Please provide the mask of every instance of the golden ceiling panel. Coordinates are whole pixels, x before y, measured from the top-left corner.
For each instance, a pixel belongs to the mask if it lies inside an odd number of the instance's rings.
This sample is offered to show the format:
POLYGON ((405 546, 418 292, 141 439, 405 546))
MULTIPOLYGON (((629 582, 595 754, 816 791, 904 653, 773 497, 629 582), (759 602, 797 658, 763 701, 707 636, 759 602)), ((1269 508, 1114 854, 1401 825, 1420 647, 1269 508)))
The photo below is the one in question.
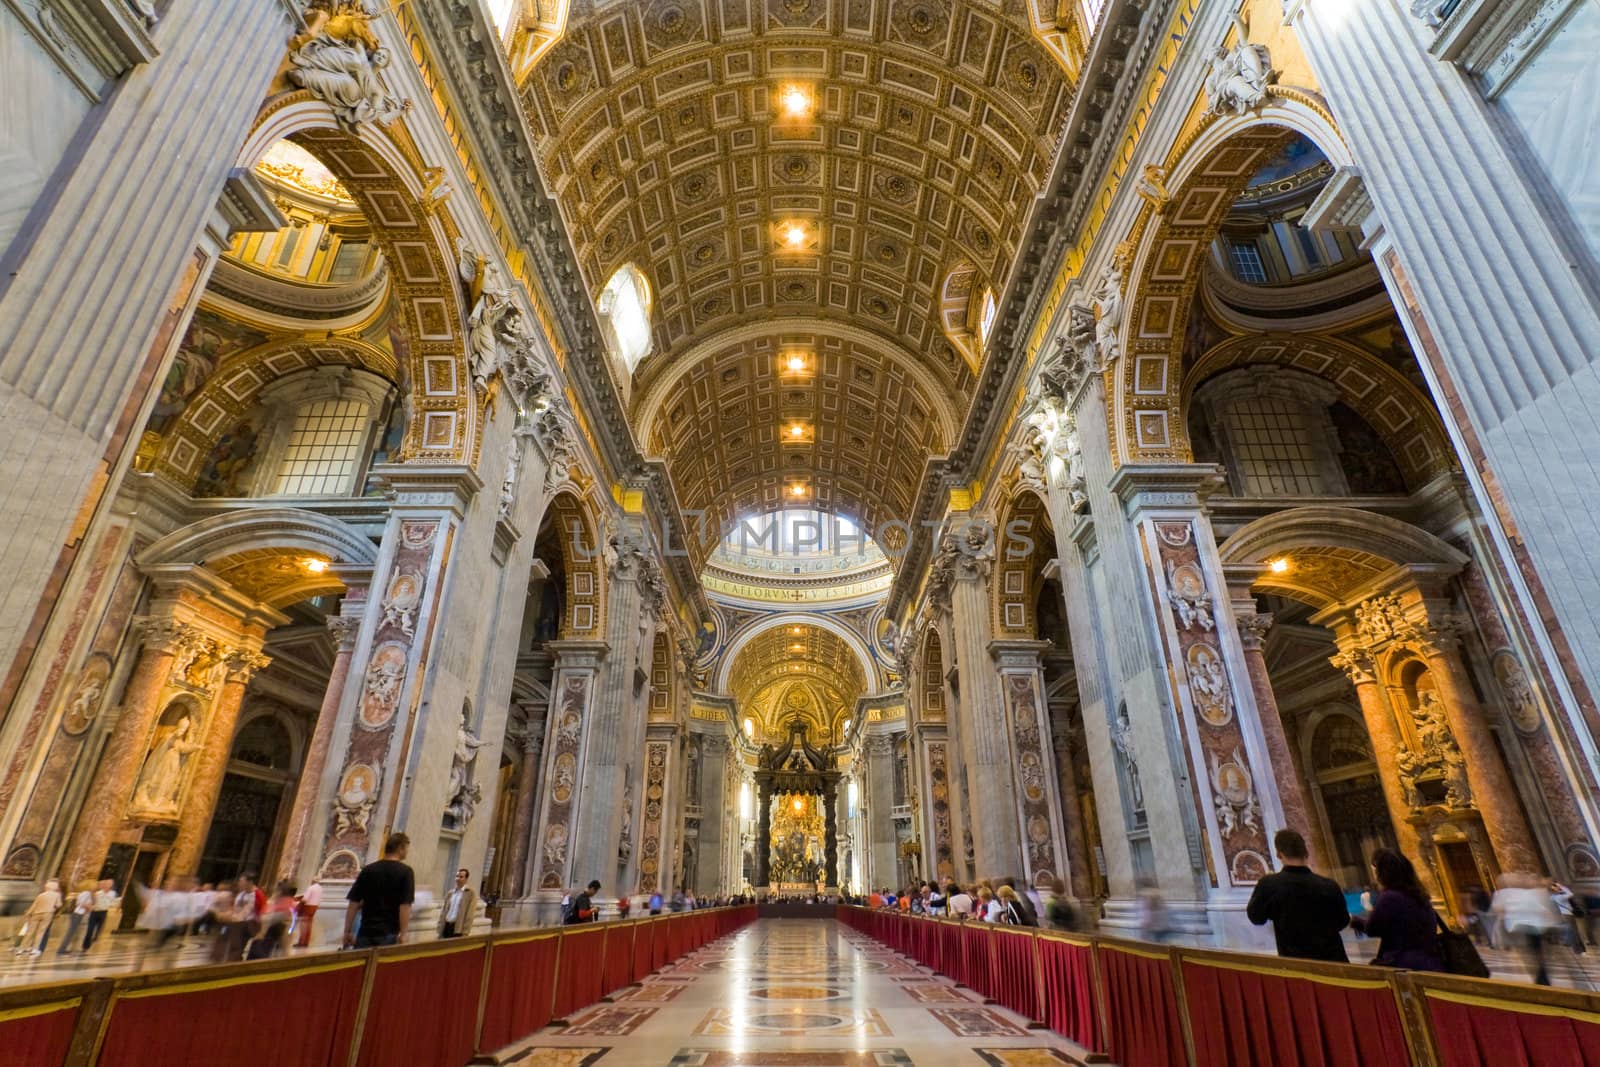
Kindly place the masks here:
POLYGON ((1320 608, 1344 601, 1363 586, 1395 566, 1393 561, 1356 549, 1328 546, 1318 546, 1296 550, 1277 561, 1284 569, 1269 568, 1252 586, 1253 592, 1287 597, 1320 608))
POLYGON ((865 673, 854 651, 837 635, 819 626, 792 624, 776 626, 758 635, 740 649, 730 670, 728 691, 742 709, 754 707, 758 696, 775 684, 803 680, 813 683, 819 697, 841 707, 851 706, 867 689, 865 673))
POLYGON ((646 439, 648 452, 666 458, 684 507, 705 512, 698 548, 706 553, 735 515, 770 511, 789 504, 845 515, 873 534, 883 522, 908 516, 927 456, 943 454, 954 432, 943 399, 899 361, 887 359, 871 345, 818 332, 755 338, 712 349, 669 384, 662 395, 646 439), (804 369, 797 373, 786 370, 789 353, 803 353, 804 369))
POLYGON ((327 569, 327 560, 297 552, 270 548, 248 550, 205 562, 206 568, 246 595, 274 607, 284 607, 317 596, 342 593, 345 585, 327 569))
POLYGON ((1002 288, 1020 239, 1026 213, 1048 172, 1073 91, 1056 60, 1032 37, 1025 4, 950 0, 657 0, 599 3, 574 2, 561 40, 523 82, 522 99, 592 294, 630 261, 644 271, 654 290, 654 354, 639 365, 634 381, 635 414, 659 404, 664 413, 648 435, 659 438, 687 506, 723 514, 779 501, 787 470, 816 474, 818 485, 805 502, 864 519, 906 517, 925 456, 948 446, 951 433, 934 431, 936 406, 964 413, 974 380, 971 368, 942 332, 939 302, 945 278, 958 264, 971 263, 982 282, 1002 288), (881 351, 858 340, 818 365, 813 395, 793 403, 818 421, 818 441, 806 453, 787 453, 760 435, 775 433, 788 398, 760 345, 704 357, 684 376, 681 359, 728 329, 797 318, 848 326, 882 340, 881 351), (670 417, 679 400, 690 419, 722 419, 702 433, 727 439, 713 444, 670 417), (806 98, 808 114, 787 115, 784 90, 796 86, 806 98), (876 408, 851 425, 857 394, 876 408), (790 221, 802 228, 794 246, 786 238, 790 221))

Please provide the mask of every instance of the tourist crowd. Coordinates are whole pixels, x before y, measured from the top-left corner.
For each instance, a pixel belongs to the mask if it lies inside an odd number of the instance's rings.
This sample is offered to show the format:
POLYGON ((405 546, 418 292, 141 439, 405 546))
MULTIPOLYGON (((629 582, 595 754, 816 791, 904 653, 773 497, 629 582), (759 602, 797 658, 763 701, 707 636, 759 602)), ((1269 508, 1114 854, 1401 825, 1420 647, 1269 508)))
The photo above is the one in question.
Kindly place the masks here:
MULTIPOLYGON (((1362 893, 1360 909, 1353 914, 1339 884, 1310 870, 1307 845, 1298 831, 1281 830, 1273 840, 1281 869, 1257 882, 1245 912, 1255 926, 1272 925, 1279 956, 1348 963, 1344 929, 1379 941, 1372 964, 1413 970, 1489 976, 1475 945, 1520 950, 1536 983, 1549 984, 1548 953, 1551 947, 1564 945, 1578 953, 1595 940, 1585 905, 1567 887, 1530 873, 1503 873, 1496 893, 1472 892, 1463 906, 1463 931, 1450 926, 1435 908, 1411 861, 1393 849, 1380 848, 1371 856, 1375 886, 1362 893)), ((841 894, 841 902, 907 914, 1067 930, 1079 929, 1082 922, 1060 879, 1040 890, 1006 877, 969 886, 925 882, 897 891, 881 887, 861 896, 841 894)), ((1133 922, 1142 939, 1164 943, 1180 932, 1153 881, 1140 881, 1133 922)))

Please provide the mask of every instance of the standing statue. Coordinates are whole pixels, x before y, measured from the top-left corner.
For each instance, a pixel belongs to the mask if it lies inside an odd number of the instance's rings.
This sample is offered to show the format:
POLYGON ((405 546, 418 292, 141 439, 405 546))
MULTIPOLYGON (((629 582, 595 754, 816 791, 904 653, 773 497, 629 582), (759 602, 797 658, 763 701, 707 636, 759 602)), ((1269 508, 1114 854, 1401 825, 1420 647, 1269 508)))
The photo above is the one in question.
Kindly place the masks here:
POLYGON ((1131 802, 1136 811, 1144 810, 1144 800, 1140 775, 1136 755, 1131 722, 1125 706, 1119 712, 1118 717, 1111 730, 1111 739, 1113 746, 1126 767, 1131 802))
POLYGON ((470 821, 481 798, 481 787, 471 780, 471 767, 475 760, 476 753, 485 743, 470 729, 468 721, 468 709, 464 707, 453 754, 449 785, 449 799, 444 813, 452 819, 454 828, 461 829, 470 821))
POLYGON ((1095 318, 1095 340, 1101 367, 1112 362, 1120 356, 1120 330, 1124 319, 1123 296, 1123 273, 1122 266, 1115 257, 1105 266, 1099 285, 1093 295, 1095 318))
POLYGON ((350 131, 371 120, 388 125, 410 107, 410 102, 398 99, 384 88, 379 73, 390 62, 390 54, 378 39, 372 25, 373 15, 357 0, 317 0, 305 12, 307 30, 290 40, 288 80, 328 103, 340 124, 350 131))
MULTIPOLYGON (((626 864, 631 855, 633 845, 632 838, 632 829, 634 794, 631 780, 625 787, 622 800, 622 820, 619 838, 619 864, 626 864)), ((631 773, 631 767, 625 768, 625 778, 631 773)))
POLYGON ((457 240, 458 269, 467 290, 467 302, 470 308, 467 324, 469 365, 474 384, 480 392, 488 391, 490 382, 500 369, 502 348, 501 332, 512 328, 519 315, 510 290, 497 266, 489 257, 474 251, 464 237, 457 240))
POLYGON ((134 806, 140 810, 177 812, 183 780, 183 771, 190 754, 198 748, 198 743, 190 738, 192 723, 188 715, 183 715, 168 734, 153 748, 146 761, 136 785, 134 795, 134 806))

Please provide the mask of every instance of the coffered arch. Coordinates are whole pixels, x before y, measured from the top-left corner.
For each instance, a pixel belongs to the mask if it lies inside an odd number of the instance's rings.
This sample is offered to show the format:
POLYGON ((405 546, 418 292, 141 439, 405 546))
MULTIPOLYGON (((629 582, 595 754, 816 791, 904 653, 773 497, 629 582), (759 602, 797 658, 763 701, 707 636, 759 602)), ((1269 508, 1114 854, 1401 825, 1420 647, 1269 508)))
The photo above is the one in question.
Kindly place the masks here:
POLYGON ((836 721, 853 710, 856 700, 866 692, 868 675, 855 650, 833 631, 813 624, 772 625, 755 635, 732 656, 726 689, 735 700, 741 717, 754 718, 759 738, 780 736, 785 721, 797 714, 819 728, 814 736, 832 733, 836 721))
POLYGON ((666 459, 684 506, 706 514, 696 549, 708 553, 726 524, 737 516, 797 504, 847 516, 872 533, 881 523, 906 517, 927 456, 944 454, 956 430, 956 413, 938 380, 911 358, 860 329, 787 320, 780 331, 753 326, 721 333, 687 353, 673 373, 658 380, 645 400, 642 428, 647 450, 666 459), (789 371, 789 358, 800 358, 802 370, 789 371))
MULTIPOLYGON (((667 457, 684 505, 723 519, 788 501, 846 514, 868 525, 909 516, 925 458, 946 450, 975 385, 974 365, 945 335, 938 307, 943 282, 958 264, 971 264, 974 284, 1003 290, 1027 217, 1046 179, 1074 92, 1061 61, 1038 40, 1024 4, 958 0, 657 0, 629 3, 574 0, 562 36, 522 82, 522 100, 591 295, 624 263, 638 264, 654 290, 653 349, 632 374, 633 422, 645 447, 667 457), (772 367, 780 347, 810 332, 818 364, 809 395, 788 388, 772 367), (816 433, 786 449, 778 440, 780 419, 801 416, 816 433), (785 106, 792 89, 803 99, 797 111, 785 106)), ((702 552, 715 540, 716 524, 708 522, 702 552)))

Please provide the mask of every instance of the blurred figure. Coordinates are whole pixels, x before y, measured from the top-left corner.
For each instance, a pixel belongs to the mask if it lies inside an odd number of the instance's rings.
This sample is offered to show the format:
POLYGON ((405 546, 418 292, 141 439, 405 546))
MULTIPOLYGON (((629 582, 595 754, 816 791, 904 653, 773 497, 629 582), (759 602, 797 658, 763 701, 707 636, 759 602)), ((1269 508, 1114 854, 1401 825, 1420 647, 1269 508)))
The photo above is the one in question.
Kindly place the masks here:
POLYGON ((290 932, 294 921, 296 902, 296 894, 294 884, 280 880, 260 917, 259 932, 248 944, 245 954, 245 959, 261 959, 287 954, 290 932))
POLYGON ((1574 952, 1580 954, 1585 952, 1585 943, 1578 924, 1580 907, 1572 890, 1560 882, 1552 880, 1548 887, 1555 905, 1562 918, 1562 931, 1563 939, 1574 952))
POLYGON ((974 899, 964 888, 953 882, 949 886, 947 892, 947 901, 950 914, 956 918, 964 920, 973 916, 975 904, 974 899))
POLYGON ((1139 885, 1136 911, 1141 938, 1159 943, 1167 941, 1173 934, 1171 918, 1163 897, 1153 880, 1147 877, 1140 880, 1139 885))
POLYGON ((319 879, 314 878, 306 890, 301 894, 297 903, 297 924, 298 934, 295 945, 301 949, 309 946, 313 928, 314 917, 320 905, 323 890, 319 879))
POLYGON ((70 954, 77 939, 77 935, 80 925, 84 924, 93 908, 94 896, 92 883, 84 883, 80 888, 68 917, 69 921, 68 929, 62 940, 58 949, 58 955, 70 954))
POLYGON ((1052 929, 1068 931, 1076 929, 1077 923, 1077 916, 1067 896, 1067 889, 1063 880, 1058 878, 1053 880, 1044 899, 1044 924, 1052 929))
POLYGON ((182 879, 169 878, 160 889, 141 889, 141 909, 137 923, 137 927, 146 931, 146 937, 135 968, 142 971, 150 955, 162 956, 167 953, 180 951, 190 923, 189 888, 182 879))
POLYGON ((24 913, 13 952, 14 955, 36 957, 41 956, 47 944, 52 923, 62 904, 62 897, 58 880, 49 879, 24 913))
POLYGON ((1536 875, 1518 872, 1506 872, 1501 877, 1501 886, 1493 896, 1492 911, 1511 943, 1519 948, 1536 984, 1549 985, 1545 945, 1552 933, 1563 926, 1563 921, 1547 885, 1536 875))
POLYGON ((93 904, 87 922, 83 945, 83 951, 88 952, 98 940, 105 926, 109 912, 120 902, 111 879, 102 879, 98 884, 93 895, 93 904))

